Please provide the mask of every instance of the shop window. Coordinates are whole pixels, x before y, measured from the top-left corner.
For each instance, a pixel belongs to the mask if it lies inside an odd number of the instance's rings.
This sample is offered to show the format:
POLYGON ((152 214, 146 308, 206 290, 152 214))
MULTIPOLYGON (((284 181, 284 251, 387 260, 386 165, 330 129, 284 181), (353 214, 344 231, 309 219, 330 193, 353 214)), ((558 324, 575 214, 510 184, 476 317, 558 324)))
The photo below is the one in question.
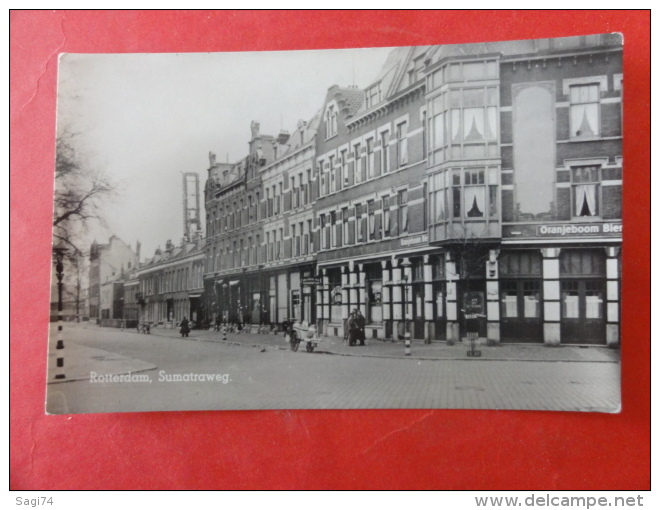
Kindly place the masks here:
POLYGON ((291 292, 291 319, 295 319, 300 320, 301 318, 301 297, 299 289, 292 289, 291 292))
POLYGON ((561 298, 562 318, 568 319, 589 320, 600 320, 604 318, 604 289, 605 285, 602 280, 566 280, 561 282, 561 298))
POLYGON ((382 268, 378 265, 374 265, 367 268, 367 273, 368 313, 367 320, 371 323, 382 323, 382 268))
POLYGON ((573 216, 578 217, 590 217, 599 215, 599 193, 600 189, 599 166, 593 164, 593 166, 571 167, 571 174, 572 189, 573 201, 573 216))
POLYGON ((513 252, 503 252, 500 256, 498 262, 500 275, 505 276, 542 276, 542 257, 539 251, 515 251, 513 252))
POLYGON ((600 135, 600 113, 599 109, 600 91, 598 84, 589 84, 585 85, 574 85, 570 87, 570 130, 571 138, 583 138, 596 137, 600 135))
POLYGON ((605 276, 605 254, 600 250, 572 250, 566 249, 561 251, 560 260, 560 276, 605 276))
POLYGON ((524 318, 528 319, 541 317, 541 280, 529 280, 507 281, 505 280, 500 282, 501 305, 501 316, 504 318, 524 318))
POLYGON ((328 270, 327 274, 330 291, 330 322, 335 323, 341 323, 342 319, 342 309, 343 301, 341 279, 341 270, 337 268, 333 268, 328 270))

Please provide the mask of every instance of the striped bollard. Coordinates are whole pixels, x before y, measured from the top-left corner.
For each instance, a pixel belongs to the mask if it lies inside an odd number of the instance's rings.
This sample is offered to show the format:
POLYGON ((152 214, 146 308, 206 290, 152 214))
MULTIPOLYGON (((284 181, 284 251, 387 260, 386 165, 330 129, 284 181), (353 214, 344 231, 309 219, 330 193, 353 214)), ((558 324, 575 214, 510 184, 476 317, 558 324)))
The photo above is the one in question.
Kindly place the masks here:
POLYGON ((56 274, 58 282, 57 286, 58 292, 58 319, 57 342, 56 346, 57 354, 56 363, 57 369, 55 377, 56 380, 65 379, 64 368, 64 355, 63 326, 63 304, 62 300, 63 286, 63 260, 63 250, 59 249, 55 249, 56 261, 56 274))
POLYGON ((65 379, 64 368, 64 352, 63 329, 63 321, 61 313, 58 316, 57 344, 56 345, 57 355, 56 362, 56 366, 58 370, 56 372, 55 379, 59 380, 61 379, 65 379))
POLYGON ((411 354, 411 342, 410 333, 406 331, 404 335, 404 346, 405 344, 404 351, 404 355, 406 356, 410 356, 411 354))

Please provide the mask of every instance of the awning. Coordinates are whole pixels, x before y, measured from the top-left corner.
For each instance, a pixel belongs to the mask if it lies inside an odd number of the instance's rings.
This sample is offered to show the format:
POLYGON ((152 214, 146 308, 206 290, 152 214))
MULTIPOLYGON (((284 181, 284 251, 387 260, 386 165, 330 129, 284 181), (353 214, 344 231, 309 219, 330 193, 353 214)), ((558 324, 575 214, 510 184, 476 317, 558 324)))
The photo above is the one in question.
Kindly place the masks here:
POLYGON ((233 280, 229 282, 230 287, 231 286, 237 285, 241 282, 238 280, 233 280))
POLYGON ((189 298, 193 299, 191 298, 198 298, 202 296, 202 294, 200 293, 196 294, 191 294, 190 293, 189 298))

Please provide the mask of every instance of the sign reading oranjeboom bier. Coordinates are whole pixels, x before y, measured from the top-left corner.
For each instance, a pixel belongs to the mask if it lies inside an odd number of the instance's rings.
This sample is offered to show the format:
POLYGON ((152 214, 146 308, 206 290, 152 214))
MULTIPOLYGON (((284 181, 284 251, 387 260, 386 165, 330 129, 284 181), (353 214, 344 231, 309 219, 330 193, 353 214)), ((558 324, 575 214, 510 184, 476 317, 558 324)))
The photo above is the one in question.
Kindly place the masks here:
POLYGON ((402 239, 401 240, 401 246, 409 246, 418 244, 427 243, 430 237, 426 234, 422 234, 424 235, 414 237, 410 237, 402 239))
POLYGON ((622 224, 616 223, 604 223, 602 224, 571 224, 549 225, 541 225, 537 227, 537 235, 542 236, 561 236, 609 234, 620 233, 622 232, 622 224))
POLYGON ((503 237, 508 238, 573 238, 596 237, 611 237, 620 238, 622 234, 622 224, 619 222, 608 222, 604 223, 548 224, 538 224, 504 225, 502 228, 503 237))

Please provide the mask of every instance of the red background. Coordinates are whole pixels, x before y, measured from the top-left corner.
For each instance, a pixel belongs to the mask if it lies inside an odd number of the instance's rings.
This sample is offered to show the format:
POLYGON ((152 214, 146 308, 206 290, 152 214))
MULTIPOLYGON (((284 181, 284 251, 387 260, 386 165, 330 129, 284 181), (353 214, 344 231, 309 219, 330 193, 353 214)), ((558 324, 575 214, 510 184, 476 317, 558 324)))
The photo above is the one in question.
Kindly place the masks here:
POLYGON ((10 16, 11 86, 10 247, 11 265, 10 406, 10 487, 15 489, 256 488, 609 489, 648 489, 650 485, 650 227, 650 11, 425 11, 332 12, 130 11, 12 11, 10 16), (49 287, 57 54, 61 52, 190 52, 398 46, 566 36, 619 31, 624 34, 625 118, 624 254, 622 331, 623 409, 619 415, 555 412, 473 411, 456 410, 189 412, 54 416, 44 414, 49 287))

